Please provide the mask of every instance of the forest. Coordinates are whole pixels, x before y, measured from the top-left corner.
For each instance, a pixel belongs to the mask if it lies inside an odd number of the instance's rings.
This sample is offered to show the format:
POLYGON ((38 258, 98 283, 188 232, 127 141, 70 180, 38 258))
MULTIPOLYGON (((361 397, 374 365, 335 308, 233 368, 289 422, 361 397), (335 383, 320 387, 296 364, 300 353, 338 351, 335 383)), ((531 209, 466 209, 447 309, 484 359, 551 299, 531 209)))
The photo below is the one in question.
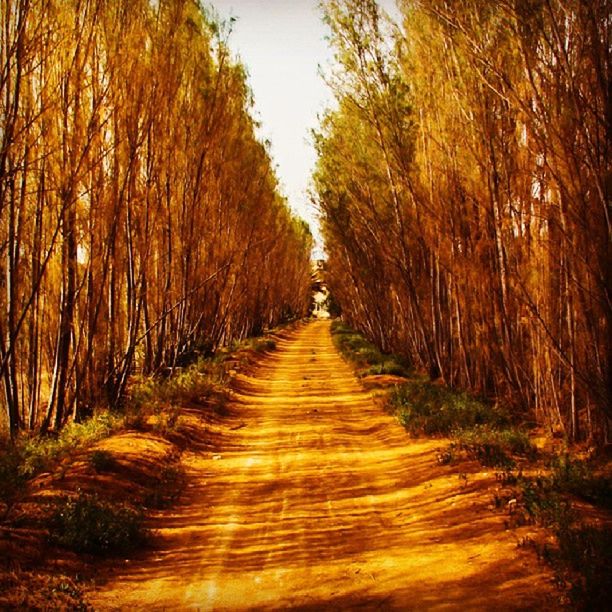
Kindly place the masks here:
POLYGON ((314 179, 314 197, 321 211, 329 286, 345 320, 385 351, 399 354, 433 379, 503 404, 516 414, 565 439, 601 445, 610 441, 611 398, 612 270, 610 203, 611 172, 610 25, 609 3, 604 0, 457 0, 399 0, 404 20, 400 28, 384 17, 374 0, 329 0, 323 4, 337 67, 329 79, 337 106, 328 111, 314 137, 319 157, 314 179))
POLYGON ((226 43, 230 30, 214 21, 199 4, 182 0, 53 1, 5 0, 0 5, 0 113, 2 125, 0 136, 0 377, 2 390, 0 427, 14 436, 21 431, 58 431, 69 421, 79 421, 99 407, 120 407, 131 375, 163 373, 191 358, 304 314, 308 301, 312 239, 306 223, 294 216, 280 192, 268 149, 255 137, 256 124, 250 113, 252 101, 243 66, 232 58, 226 43))
POLYGON ((73 610, 409 610, 601 610, 610 608, 612 553, 612 425, 611 18, 609 0, 390 0, 215 0, 117 0, 0 0, 0 609, 73 610))

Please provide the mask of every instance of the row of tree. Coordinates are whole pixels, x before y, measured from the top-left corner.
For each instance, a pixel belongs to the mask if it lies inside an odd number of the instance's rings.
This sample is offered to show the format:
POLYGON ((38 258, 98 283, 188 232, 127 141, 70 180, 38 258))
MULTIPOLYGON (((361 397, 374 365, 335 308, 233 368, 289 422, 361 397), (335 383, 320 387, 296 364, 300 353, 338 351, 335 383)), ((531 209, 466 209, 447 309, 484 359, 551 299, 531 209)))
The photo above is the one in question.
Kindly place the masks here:
POLYGON ((148 374, 173 366, 193 350, 214 350, 217 346, 258 332, 294 315, 302 315, 308 304, 311 239, 307 226, 292 216, 279 190, 267 149, 256 139, 244 69, 228 55, 225 30, 214 23, 194 0, 44 0, 4 0, 0 5, 0 278, 0 374, 4 420, 9 430, 59 428, 70 419, 82 417, 99 404, 115 406, 122 401, 129 376, 137 368, 148 374))
POLYGON ((385 349, 401 353, 436 379, 504 402, 571 440, 588 439, 601 443, 607 438, 612 410, 611 336, 612 332, 612 232, 610 202, 611 181, 610 16, 607 0, 453 0, 401 0, 403 29, 384 20, 374 0, 328 0, 323 3, 338 67, 329 78, 338 106, 326 114, 316 138, 319 157, 314 179, 328 255, 328 282, 347 319, 385 349))

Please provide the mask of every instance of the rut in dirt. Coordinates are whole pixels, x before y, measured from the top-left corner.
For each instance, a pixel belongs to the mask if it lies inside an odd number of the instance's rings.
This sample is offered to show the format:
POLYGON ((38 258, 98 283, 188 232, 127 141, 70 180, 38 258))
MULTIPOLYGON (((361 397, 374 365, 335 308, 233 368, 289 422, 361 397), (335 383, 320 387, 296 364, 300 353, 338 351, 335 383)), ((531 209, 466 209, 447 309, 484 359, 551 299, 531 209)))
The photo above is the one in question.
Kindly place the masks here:
POLYGON ((528 554, 518 550, 512 536, 503 530, 502 519, 488 511, 489 498, 484 492, 492 475, 462 481, 450 467, 436 464, 437 441, 409 439, 403 429, 366 392, 332 345, 328 322, 318 321, 301 327, 279 345, 252 376, 241 376, 230 419, 223 425, 222 446, 213 453, 195 452, 185 453, 190 485, 179 506, 154 518, 158 536, 156 551, 106 572, 108 581, 90 596, 96 608, 169 609, 347 609, 480 608, 519 609, 549 605, 552 597, 549 573, 528 554))

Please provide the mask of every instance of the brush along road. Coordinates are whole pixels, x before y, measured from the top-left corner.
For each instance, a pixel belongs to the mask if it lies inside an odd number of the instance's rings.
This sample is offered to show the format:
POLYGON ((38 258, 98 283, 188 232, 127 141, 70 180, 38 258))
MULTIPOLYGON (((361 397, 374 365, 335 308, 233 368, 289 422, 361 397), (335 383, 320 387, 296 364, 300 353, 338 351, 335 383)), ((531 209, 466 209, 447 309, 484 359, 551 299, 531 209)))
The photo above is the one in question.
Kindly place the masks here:
POLYGON ((208 432, 217 440, 214 450, 188 450, 184 456, 190 484, 177 507, 155 515, 152 527, 157 530, 155 548, 114 568, 100 568, 104 583, 88 595, 97 609, 325 609, 516 609, 554 607, 550 575, 530 551, 517 549, 515 537, 503 528, 503 517, 490 511, 492 474, 476 470, 460 479, 456 467, 437 465, 436 450, 445 442, 410 439, 400 425, 377 405, 336 351, 331 340, 329 322, 319 321, 304 325, 277 343, 277 349, 248 376, 240 374, 229 417, 208 432))

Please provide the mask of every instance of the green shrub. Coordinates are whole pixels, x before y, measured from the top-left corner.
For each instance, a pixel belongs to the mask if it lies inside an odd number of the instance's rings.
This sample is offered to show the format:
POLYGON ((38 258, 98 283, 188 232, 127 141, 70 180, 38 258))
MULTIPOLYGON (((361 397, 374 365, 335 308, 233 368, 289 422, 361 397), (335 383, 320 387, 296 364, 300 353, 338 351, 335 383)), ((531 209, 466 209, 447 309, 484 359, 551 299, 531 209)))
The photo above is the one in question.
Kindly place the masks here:
POLYGON ((276 349, 276 342, 271 339, 260 338, 256 338, 251 340, 250 347, 255 351, 260 353, 272 351, 276 349))
POLYGON ((141 410, 150 411, 161 410, 169 405, 185 403, 202 404, 212 397, 218 395, 227 379, 227 374, 222 361, 214 358, 201 358, 196 362, 183 369, 176 369, 168 378, 154 377, 142 378, 133 383, 130 389, 130 408, 129 413, 132 420, 141 410))
POLYGON ((51 520, 51 538, 53 542, 77 552, 85 552, 95 554, 109 554, 126 551, 143 542, 147 534, 144 528, 142 512, 124 504, 117 504, 102 500, 95 495, 88 495, 81 493, 75 499, 64 499, 58 506, 51 520))
POLYGON ((43 471, 50 470, 56 462, 77 448, 85 447, 109 435, 123 424, 123 418, 110 412, 102 412, 81 423, 70 422, 62 429, 58 435, 48 435, 26 436, 17 440, 14 450, 19 462, 18 471, 21 477, 28 479, 43 471))
POLYGON ((576 518, 569 502, 565 499, 552 487, 550 478, 541 475, 536 477, 517 477, 516 483, 518 488, 520 500, 530 522, 537 523, 547 527, 553 526, 557 527, 570 525, 576 518))
POLYGON ((590 501, 595 504, 606 507, 612 507, 612 486, 609 479, 594 475, 587 462, 571 458, 568 453, 554 457, 551 462, 551 472, 552 486, 557 490, 569 493, 590 501))
POLYGON ((363 376, 372 375, 390 375, 403 377, 407 377, 409 373, 405 367, 392 358, 384 360, 383 362, 369 367, 363 374, 363 376))
POLYGON ((514 465, 513 455, 519 455, 530 458, 535 457, 535 448, 530 441, 528 436, 525 432, 515 428, 495 429, 488 425, 476 425, 472 428, 457 431, 455 435, 457 446, 472 458, 477 459, 483 466, 494 466, 508 469, 514 465))
POLYGON ((571 584, 570 595, 575 609, 607 609, 612 586, 610 568, 612 564, 612 531, 609 526, 600 526, 576 524, 579 515, 564 494, 570 491, 576 483, 584 479, 588 474, 582 462, 573 461, 566 455, 553 461, 551 474, 534 477, 524 477, 520 474, 512 479, 511 484, 516 485, 518 498, 528 520, 553 529, 557 542, 557 546, 542 545, 536 549, 553 567, 560 581, 571 584))
POLYGON ((156 415, 152 425, 154 431, 163 436, 167 436, 176 432, 177 432, 181 422, 180 412, 178 408, 172 405, 170 408, 160 409, 156 415))
POLYGON ((399 421, 412 435, 449 435, 455 430, 471 428, 480 425, 490 425, 496 427, 503 427, 509 424, 510 418, 497 407, 488 405, 464 393, 459 393, 421 379, 422 380, 412 380, 395 388, 389 399, 389 405, 396 414, 399 421))
POLYGON ((365 368, 360 374, 362 376, 387 374, 406 377, 409 373, 408 369, 397 356, 382 353, 374 344, 365 339, 362 335, 347 327, 342 321, 336 320, 331 324, 332 337, 334 344, 344 358, 352 362, 358 369, 365 368))

